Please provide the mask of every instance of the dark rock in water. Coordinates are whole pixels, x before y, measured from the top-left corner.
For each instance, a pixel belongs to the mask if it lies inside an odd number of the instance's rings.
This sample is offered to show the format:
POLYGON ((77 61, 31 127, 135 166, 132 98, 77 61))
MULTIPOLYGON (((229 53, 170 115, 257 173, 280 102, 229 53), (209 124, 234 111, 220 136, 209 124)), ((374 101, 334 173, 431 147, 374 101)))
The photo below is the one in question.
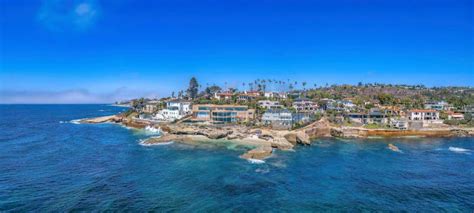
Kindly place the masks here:
POLYGON ((461 129, 453 129, 449 132, 453 135, 451 136, 462 137, 466 137, 470 136, 469 131, 461 129))

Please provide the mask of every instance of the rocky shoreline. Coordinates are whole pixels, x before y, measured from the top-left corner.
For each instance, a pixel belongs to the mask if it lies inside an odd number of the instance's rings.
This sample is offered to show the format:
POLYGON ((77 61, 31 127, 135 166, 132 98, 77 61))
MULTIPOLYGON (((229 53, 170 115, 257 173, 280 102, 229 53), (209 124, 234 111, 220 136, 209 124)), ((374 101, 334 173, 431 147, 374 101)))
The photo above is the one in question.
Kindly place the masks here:
POLYGON ((144 128, 148 126, 156 128, 160 128, 163 134, 159 137, 152 137, 142 142, 143 145, 152 145, 174 142, 195 144, 204 141, 211 141, 218 142, 224 140, 234 143, 254 147, 239 157, 249 160, 256 159, 261 160, 271 156, 274 149, 285 150, 292 150, 295 145, 310 145, 312 139, 326 137, 353 138, 386 137, 467 137, 474 136, 474 128, 463 128, 457 127, 414 130, 380 129, 370 129, 362 128, 337 126, 330 123, 327 119, 323 118, 305 127, 295 130, 274 130, 266 128, 261 128, 249 127, 241 125, 229 125, 221 126, 175 123, 153 123, 150 121, 124 117, 116 115, 95 118, 83 119, 78 122, 83 123, 88 123, 92 124, 101 123, 117 123, 128 127, 139 128, 144 128))

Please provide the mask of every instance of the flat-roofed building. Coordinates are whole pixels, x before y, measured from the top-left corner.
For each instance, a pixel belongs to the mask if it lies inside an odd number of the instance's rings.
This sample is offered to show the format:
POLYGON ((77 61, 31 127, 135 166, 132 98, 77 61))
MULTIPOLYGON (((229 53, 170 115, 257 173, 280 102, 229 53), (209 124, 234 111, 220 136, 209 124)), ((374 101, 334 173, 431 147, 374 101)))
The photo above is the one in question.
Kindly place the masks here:
POLYGON ((446 110, 450 110, 451 107, 450 106, 447 102, 443 101, 438 101, 440 102, 430 102, 423 104, 425 105, 425 109, 430 109, 439 111, 446 110))
POLYGON ((147 104, 145 105, 144 106, 142 112, 147 113, 154 113, 158 108, 156 104, 147 104))
POLYGON ((225 105, 203 104, 197 104, 192 106, 193 120, 214 122, 223 123, 230 123, 244 121, 249 121, 255 118, 255 109, 249 109, 248 106, 242 105, 225 105))
POLYGON ((392 128, 401 129, 408 129, 409 125, 408 120, 401 118, 399 119, 391 119, 390 121, 390 125, 392 128))
POLYGON ((412 110, 408 111, 407 116, 408 116, 409 124, 410 129, 415 129, 428 127, 432 128, 433 127, 439 127, 443 125, 443 120, 440 120, 439 115, 439 111, 438 111, 431 109, 414 109, 416 110, 412 110))
POLYGON ((435 110, 431 109, 417 109, 413 110, 410 110, 408 113, 408 119, 414 121, 422 121, 439 120, 439 112, 435 110))
POLYGON ((262 100, 261 100, 259 101, 258 102, 259 106, 263 108, 270 109, 272 109, 283 108, 283 104, 282 106, 279 101, 262 100))
POLYGON ((293 121, 293 116, 292 112, 286 109, 268 109, 262 116, 262 123, 265 125, 270 126, 275 129, 289 129, 292 127, 293 121))
POLYGON ((307 99, 298 99, 293 102, 293 108, 298 112, 316 112, 318 109, 319 108, 317 104, 314 102, 307 99))
POLYGON ((159 120, 174 121, 182 118, 191 113, 191 102, 183 100, 171 100, 173 101, 168 101, 166 104, 166 108, 161 110, 156 113, 155 118, 159 120))

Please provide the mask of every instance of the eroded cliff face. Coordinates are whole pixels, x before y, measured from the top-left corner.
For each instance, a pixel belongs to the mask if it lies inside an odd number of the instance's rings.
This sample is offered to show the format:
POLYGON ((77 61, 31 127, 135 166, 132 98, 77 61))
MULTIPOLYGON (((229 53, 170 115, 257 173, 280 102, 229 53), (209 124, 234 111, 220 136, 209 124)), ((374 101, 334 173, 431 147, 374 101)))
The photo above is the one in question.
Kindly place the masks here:
POLYGON ((431 137, 465 137, 474 136, 474 132, 473 129, 451 128, 423 129, 425 130, 407 130, 385 129, 368 129, 360 128, 342 127, 337 128, 331 128, 331 135, 335 137, 350 138, 355 138, 378 137, 404 137, 408 136, 431 137))
POLYGON ((331 137, 331 125, 327 118, 323 118, 311 124, 298 130, 295 130, 295 132, 303 133, 305 134, 311 139, 323 137, 331 137))
POLYGON ((348 138, 364 138, 369 136, 368 133, 367 129, 359 128, 355 128, 337 127, 333 127, 335 128, 331 128, 331 136, 335 137, 348 138))

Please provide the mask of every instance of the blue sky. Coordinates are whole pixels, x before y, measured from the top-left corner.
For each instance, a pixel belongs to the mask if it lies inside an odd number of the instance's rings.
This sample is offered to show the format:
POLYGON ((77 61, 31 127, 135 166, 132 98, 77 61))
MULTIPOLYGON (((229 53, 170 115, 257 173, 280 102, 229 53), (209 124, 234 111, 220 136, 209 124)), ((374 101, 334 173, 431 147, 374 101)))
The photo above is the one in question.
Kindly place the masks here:
POLYGON ((220 1, 178 0, 131 1, 125 0, 46 0, 42 1, 26 0, 1 0, 0 69, 0 103, 99 103, 125 99, 137 96, 160 97, 185 88, 191 76, 196 76, 200 84, 215 83, 220 85, 237 86, 258 78, 285 80, 307 81, 309 85, 317 85, 367 82, 421 84, 432 86, 461 85, 474 87, 474 33, 473 2, 469 0, 370 1, 366 0, 303 1, 251 0, 220 1))

